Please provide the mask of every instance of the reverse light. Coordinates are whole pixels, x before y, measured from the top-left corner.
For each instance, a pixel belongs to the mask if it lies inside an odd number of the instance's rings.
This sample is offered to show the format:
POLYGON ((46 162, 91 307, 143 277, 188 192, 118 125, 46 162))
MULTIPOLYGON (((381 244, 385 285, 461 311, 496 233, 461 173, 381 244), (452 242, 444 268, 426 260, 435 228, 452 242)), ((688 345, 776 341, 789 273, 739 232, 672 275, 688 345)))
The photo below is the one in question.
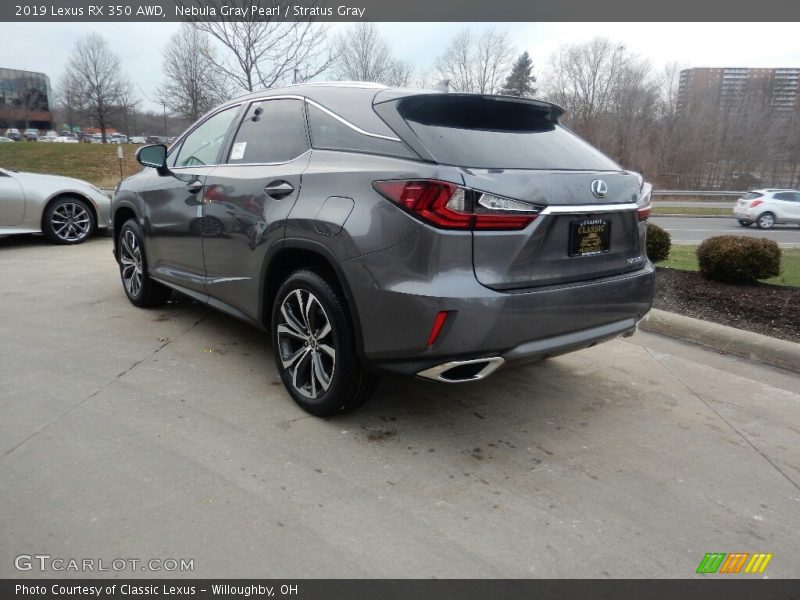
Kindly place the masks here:
POLYGON ((643 183, 641 187, 640 194, 637 203, 637 217, 639 222, 645 221, 650 217, 652 209, 651 201, 652 189, 652 185, 648 183, 643 183))
POLYGON ((539 213, 540 207, 524 202, 463 188, 452 183, 435 180, 391 180, 374 182, 372 187, 382 195, 417 217, 435 226, 446 229, 469 230, 513 230, 522 229, 535 220, 539 213))

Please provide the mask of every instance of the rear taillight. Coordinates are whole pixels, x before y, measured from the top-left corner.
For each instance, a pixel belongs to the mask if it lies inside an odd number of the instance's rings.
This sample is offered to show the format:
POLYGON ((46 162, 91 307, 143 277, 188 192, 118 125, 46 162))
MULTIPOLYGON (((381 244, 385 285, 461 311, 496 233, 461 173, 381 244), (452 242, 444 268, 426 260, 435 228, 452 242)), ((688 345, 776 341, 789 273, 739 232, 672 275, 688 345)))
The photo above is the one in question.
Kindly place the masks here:
POLYGON ((651 213, 652 207, 651 202, 652 186, 648 183, 643 183, 641 189, 639 197, 637 201, 637 213, 638 221, 642 222, 647 220, 651 213))
POLYGON ((758 206, 764 202, 761 200, 754 200, 752 201, 751 201, 749 206, 750 208, 754 208, 758 206))
POLYGON ((435 180, 390 180, 373 182, 373 188, 383 196, 417 217, 435 226, 446 229, 469 230, 511 230, 522 229, 535 220, 542 207, 524 202, 463 188, 452 183, 435 180))

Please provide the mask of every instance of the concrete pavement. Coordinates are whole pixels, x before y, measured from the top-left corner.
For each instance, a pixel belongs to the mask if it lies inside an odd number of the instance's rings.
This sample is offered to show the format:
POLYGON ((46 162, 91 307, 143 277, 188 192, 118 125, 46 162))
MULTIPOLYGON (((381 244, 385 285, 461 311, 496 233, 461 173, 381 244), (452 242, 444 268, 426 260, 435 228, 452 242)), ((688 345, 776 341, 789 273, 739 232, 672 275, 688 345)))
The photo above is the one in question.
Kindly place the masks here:
POLYGON ((385 380, 371 404, 351 415, 324 421, 298 410, 281 387, 264 334, 192 302, 182 301, 157 310, 139 310, 126 302, 105 237, 69 248, 48 245, 40 238, 0 239, 0 369, 2 418, 0 422, 0 577, 63 575, 14 570, 13 558, 22 553, 81 558, 193 558, 195 577, 691 577, 706 552, 773 552, 766 576, 795 577, 800 566, 800 542, 794 524, 800 522, 800 392, 798 376, 647 333, 523 368, 504 370, 482 383, 451 386, 394 378, 385 380))

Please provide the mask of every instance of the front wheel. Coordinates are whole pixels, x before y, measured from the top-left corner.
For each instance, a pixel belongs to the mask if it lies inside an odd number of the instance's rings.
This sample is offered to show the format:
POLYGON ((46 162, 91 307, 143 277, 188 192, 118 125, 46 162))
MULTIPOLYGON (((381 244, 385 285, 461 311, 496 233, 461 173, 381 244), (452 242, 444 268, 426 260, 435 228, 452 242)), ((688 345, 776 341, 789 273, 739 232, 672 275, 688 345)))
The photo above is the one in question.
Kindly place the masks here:
POLYGON ((356 341, 346 301, 342 293, 326 278, 314 271, 301 270, 293 273, 285 280, 278 291, 272 310, 271 329, 276 365, 286 389, 298 405, 311 414, 322 417, 335 415, 362 406, 373 393, 378 379, 366 370, 360 361, 356 351, 356 341))
POLYGON ((49 240, 56 243, 69 245, 81 243, 90 237, 96 228, 94 213, 86 201, 76 197, 62 197, 51 203, 46 209, 43 221, 43 232, 49 240))
POLYGON ((121 280, 126 294, 131 303, 140 307, 151 307, 165 304, 171 296, 171 290, 165 286, 151 279, 147 273, 147 263, 143 245, 143 236, 140 227, 134 219, 130 219, 122 226, 117 243, 117 249, 121 280))
POLYGON ((740 219, 739 218, 738 222, 741 226, 745 227, 749 227, 752 223, 752 222, 746 220, 740 219))

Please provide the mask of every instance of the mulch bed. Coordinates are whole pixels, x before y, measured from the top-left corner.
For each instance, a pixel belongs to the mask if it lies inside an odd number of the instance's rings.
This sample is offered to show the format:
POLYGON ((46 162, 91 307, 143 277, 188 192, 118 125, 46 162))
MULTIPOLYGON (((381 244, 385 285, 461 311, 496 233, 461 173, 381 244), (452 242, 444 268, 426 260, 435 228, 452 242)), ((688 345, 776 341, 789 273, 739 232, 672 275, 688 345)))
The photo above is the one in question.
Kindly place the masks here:
POLYGON ((706 280, 700 273, 658 267, 657 271, 654 307, 660 309, 718 323, 794 342, 800 342, 800 288, 772 285, 760 283, 753 285, 732 285, 706 280))

